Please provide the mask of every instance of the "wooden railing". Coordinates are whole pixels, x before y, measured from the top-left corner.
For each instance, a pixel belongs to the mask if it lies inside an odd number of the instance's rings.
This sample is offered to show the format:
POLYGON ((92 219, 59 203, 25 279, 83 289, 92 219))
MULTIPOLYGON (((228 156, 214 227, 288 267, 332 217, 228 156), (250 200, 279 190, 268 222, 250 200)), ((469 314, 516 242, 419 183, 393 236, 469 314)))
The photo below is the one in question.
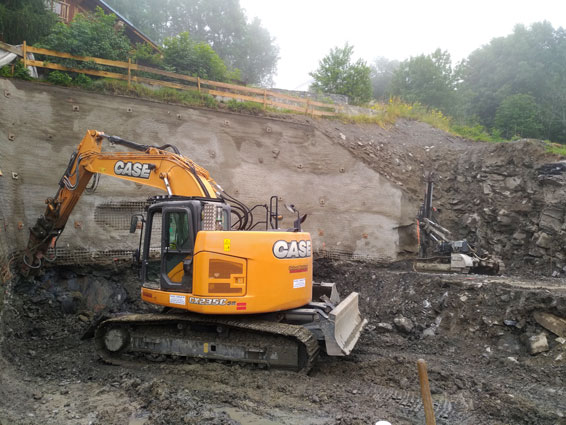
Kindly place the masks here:
POLYGON ((126 62, 77 55, 29 46, 24 42, 22 48, 15 48, 7 49, 5 43, 0 43, 0 48, 14 52, 23 58, 24 65, 109 78, 127 81, 129 83, 141 83, 172 88, 182 90, 191 90, 206 94, 262 104, 264 108, 268 106, 290 110, 313 116, 332 116, 336 115, 335 105, 287 95, 264 89, 213 81, 166 71, 133 63, 130 59, 126 62), (127 70, 124 74, 113 72, 92 69, 74 68, 55 63, 28 59, 27 52, 41 55, 94 63, 127 70), (136 71, 149 73, 179 80, 179 82, 165 81, 135 75, 136 71))

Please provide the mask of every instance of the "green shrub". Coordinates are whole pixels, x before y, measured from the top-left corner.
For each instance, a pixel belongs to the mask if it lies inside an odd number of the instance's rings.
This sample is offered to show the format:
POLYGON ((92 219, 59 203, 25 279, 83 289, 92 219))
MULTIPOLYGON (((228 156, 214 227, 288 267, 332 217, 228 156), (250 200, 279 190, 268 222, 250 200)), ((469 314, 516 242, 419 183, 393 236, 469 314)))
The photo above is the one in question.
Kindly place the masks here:
MULTIPOLYGON (((98 6, 95 12, 84 15, 79 13, 74 18, 69 25, 60 22, 55 25, 50 34, 37 46, 49 49, 79 55, 122 61, 127 61, 129 53, 132 47, 128 38, 124 33, 124 29, 116 26, 116 18, 114 14, 107 15, 98 6)), ((51 57, 50 62, 60 63, 66 66, 77 68, 104 69, 119 72, 112 68, 94 63, 51 57)))
POLYGON ((23 61, 17 60, 14 64, 14 73, 12 76, 12 65, 10 64, 0 68, 0 76, 11 78, 9 77, 17 78, 25 80, 31 80, 32 78, 30 75, 29 70, 23 65, 23 61))
POLYGON ((77 74, 77 75, 73 80, 72 84, 78 86, 85 88, 89 88, 93 85, 93 80, 91 78, 84 74, 77 74))
POLYGON ((255 115, 259 115, 264 113, 263 106, 258 103, 247 101, 242 102, 234 99, 230 99, 226 104, 227 109, 236 112, 241 112, 250 114, 255 115))
POLYGON ((67 74, 63 72, 57 71, 51 71, 48 76, 47 79, 50 83, 58 85, 66 86, 70 86, 72 83, 72 78, 67 74))
POLYGON ((163 56, 163 62, 175 72, 179 73, 216 81, 226 81, 228 77, 228 69, 222 60, 218 55, 207 43, 201 42, 197 42, 191 39, 188 32, 184 32, 174 37, 169 37, 164 40, 163 56))

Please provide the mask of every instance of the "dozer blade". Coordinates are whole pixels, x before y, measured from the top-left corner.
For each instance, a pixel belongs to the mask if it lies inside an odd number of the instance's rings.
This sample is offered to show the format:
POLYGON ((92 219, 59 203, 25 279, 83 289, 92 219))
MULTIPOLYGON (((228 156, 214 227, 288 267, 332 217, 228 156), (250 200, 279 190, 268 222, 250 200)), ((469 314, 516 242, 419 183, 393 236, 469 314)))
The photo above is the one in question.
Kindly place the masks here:
POLYGON ((344 356, 349 355, 357 342, 363 329, 368 322, 367 319, 362 319, 358 308, 359 293, 353 292, 330 312, 328 320, 324 322, 324 334, 327 354, 331 356, 344 356))

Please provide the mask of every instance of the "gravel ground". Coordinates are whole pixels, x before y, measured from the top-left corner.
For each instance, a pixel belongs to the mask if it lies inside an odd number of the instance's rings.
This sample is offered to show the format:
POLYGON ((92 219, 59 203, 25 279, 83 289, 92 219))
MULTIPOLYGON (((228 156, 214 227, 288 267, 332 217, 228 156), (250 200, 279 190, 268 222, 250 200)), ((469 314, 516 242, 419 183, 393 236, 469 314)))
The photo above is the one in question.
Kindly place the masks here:
POLYGON ((118 311, 148 311, 137 299, 136 275, 129 269, 53 268, 33 283, 20 282, 13 292, 4 320, 0 396, 0 424, 369 424, 383 418, 394 424, 424 424, 424 415, 420 401, 416 361, 423 357, 427 362, 438 424, 566 424, 566 343, 536 323, 532 314, 538 310, 566 317, 566 282, 559 279, 520 280, 509 277, 417 274, 398 265, 396 270, 361 262, 318 260, 315 264, 316 280, 336 281, 343 294, 356 290, 361 293, 361 311, 370 321, 351 357, 341 358, 320 357, 309 375, 217 362, 148 363, 129 368, 106 365, 98 359, 91 340, 80 340, 95 312, 87 306, 107 296, 122 300, 107 308, 118 311), (546 333, 549 350, 536 355, 527 353, 528 336, 546 333), (94 286, 100 289, 96 295, 88 290, 94 286))

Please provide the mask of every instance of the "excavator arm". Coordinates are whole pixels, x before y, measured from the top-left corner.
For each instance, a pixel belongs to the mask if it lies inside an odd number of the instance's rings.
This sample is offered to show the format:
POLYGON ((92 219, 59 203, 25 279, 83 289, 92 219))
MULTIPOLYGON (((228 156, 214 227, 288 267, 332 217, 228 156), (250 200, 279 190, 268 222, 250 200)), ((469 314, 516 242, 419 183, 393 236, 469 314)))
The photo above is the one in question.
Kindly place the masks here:
POLYGON ((77 149, 71 157, 66 170, 59 183, 59 188, 54 198, 46 198, 46 210, 31 229, 27 248, 24 253, 24 272, 28 272, 30 268, 39 268, 48 250, 55 242, 64 229, 70 214, 95 174, 103 174, 164 190, 170 195, 200 197, 212 199, 219 198, 222 190, 205 169, 180 154, 174 146, 168 145, 159 147, 139 144, 89 129, 77 149), (112 144, 124 146, 136 152, 102 152, 102 145, 104 138, 112 144), (170 153, 167 148, 171 148, 175 151, 170 153))

